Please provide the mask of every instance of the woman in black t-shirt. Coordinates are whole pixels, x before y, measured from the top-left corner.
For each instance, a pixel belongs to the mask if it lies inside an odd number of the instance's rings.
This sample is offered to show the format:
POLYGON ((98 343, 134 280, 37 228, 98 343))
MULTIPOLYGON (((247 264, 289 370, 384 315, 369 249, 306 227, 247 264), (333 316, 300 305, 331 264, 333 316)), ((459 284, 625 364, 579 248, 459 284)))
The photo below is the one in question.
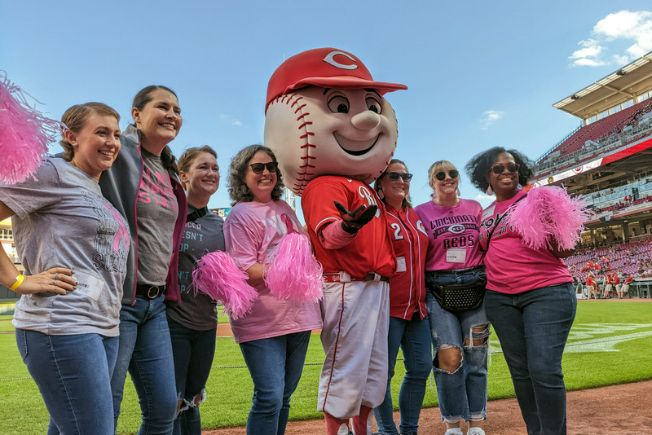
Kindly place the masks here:
POLYGON ((201 423, 198 405, 205 399, 205 385, 208 378, 214 355, 216 338, 217 318, 216 303, 203 293, 196 292, 192 285, 192 272, 198 260, 206 253, 224 249, 223 219, 207 209, 209 198, 218 190, 220 176, 215 151, 208 146, 187 149, 180 158, 178 164, 181 180, 187 194, 188 206, 188 214, 184 232, 181 241, 179 256, 179 286, 181 294, 181 304, 168 303, 167 314, 173 350, 178 403, 173 434, 201 434, 201 423))

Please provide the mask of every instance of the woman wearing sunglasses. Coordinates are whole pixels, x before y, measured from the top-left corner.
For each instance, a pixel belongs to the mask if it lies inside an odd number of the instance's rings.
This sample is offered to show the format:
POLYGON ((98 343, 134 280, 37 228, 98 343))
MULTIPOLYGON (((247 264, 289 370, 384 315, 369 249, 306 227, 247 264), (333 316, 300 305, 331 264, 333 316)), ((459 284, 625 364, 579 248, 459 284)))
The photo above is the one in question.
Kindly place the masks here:
POLYGON ((429 170, 429 182, 433 191, 432 200, 417 207, 416 211, 426 228, 429 240, 426 264, 426 284, 429 291, 427 296, 433 345, 437 351, 433 364, 441 414, 447 428, 446 435, 463 434, 461 425, 464 420, 469 422, 468 435, 484 435, 483 427, 486 417, 487 383, 487 359, 489 327, 482 301, 486 282, 481 252, 478 248, 478 239, 482 207, 477 201, 459 198, 459 172, 451 162, 442 160, 432 164, 429 170))
POLYGON ((301 231, 301 226, 294 212, 286 202, 280 199, 283 185, 276 158, 270 149, 261 145, 251 145, 238 152, 231 162, 229 177, 229 193, 234 205, 225 222, 224 231, 227 252, 233 257, 239 268, 248 274, 250 285, 257 289, 259 295, 249 313, 238 319, 230 319, 233 334, 240 347, 254 384, 253 403, 247 420, 247 435, 284 434, 289 414, 290 398, 297 386, 302 372, 311 331, 322 327, 319 303, 302 303, 279 299, 271 294, 265 283, 265 276, 267 265, 281 240, 287 233, 301 231))
POLYGON ((393 420, 393 410, 391 390, 391 382, 399 348, 403 351, 406 372, 399 392, 400 426, 400 434, 416 434, 428 376, 430 372, 432 359, 424 277, 424 270, 428 240, 422 224, 410 203, 409 191, 412 175, 402 160, 392 159, 384 173, 375 181, 374 188, 385 204, 387 220, 397 261, 396 273, 390 280, 390 317, 388 339, 388 381, 384 402, 374 410, 377 422, 382 434, 399 434, 393 420))
POLYGON ((533 249, 527 246, 520 235, 506 222, 512 206, 528 194, 524 187, 532 174, 526 157, 514 150, 494 147, 472 158, 466 168, 473 184, 481 190, 495 193, 497 199, 483 213, 480 244, 485 253, 487 288, 485 299, 486 312, 497 334, 512 377, 516 394, 529 434, 566 434, 566 396, 561 364, 563 350, 575 315, 576 298, 568 269, 560 258, 564 253, 554 249, 533 249))

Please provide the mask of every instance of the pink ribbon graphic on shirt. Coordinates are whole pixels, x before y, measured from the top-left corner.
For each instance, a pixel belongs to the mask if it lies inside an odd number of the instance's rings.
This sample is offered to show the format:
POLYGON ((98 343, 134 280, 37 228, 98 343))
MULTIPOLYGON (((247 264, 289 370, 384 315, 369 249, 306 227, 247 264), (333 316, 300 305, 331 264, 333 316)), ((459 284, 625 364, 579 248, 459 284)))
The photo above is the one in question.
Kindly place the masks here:
POLYGON ((128 246, 130 236, 128 231, 126 227, 123 222, 123 218, 117 210, 110 204, 107 201, 104 205, 104 207, 111 215, 114 219, 118 226, 118 228, 115 234, 113 244, 113 249, 115 254, 118 254, 121 242, 124 240, 125 242, 125 246, 128 246))

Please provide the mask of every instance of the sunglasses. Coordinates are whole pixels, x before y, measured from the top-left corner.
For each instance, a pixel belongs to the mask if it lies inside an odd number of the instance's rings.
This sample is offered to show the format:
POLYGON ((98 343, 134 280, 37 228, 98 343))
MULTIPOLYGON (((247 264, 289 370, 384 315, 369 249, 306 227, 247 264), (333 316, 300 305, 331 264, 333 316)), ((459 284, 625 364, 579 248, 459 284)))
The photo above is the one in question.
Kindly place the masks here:
POLYGON ((509 163, 507 164, 495 164, 491 167, 491 171, 495 174, 499 175, 503 173, 505 169, 510 173, 514 173, 519 171, 520 165, 515 163, 509 163))
POLYGON ((273 162, 263 163, 257 163, 251 164, 249 165, 252 171, 256 174, 262 174, 265 168, 266 169, 271 173, 276 171, 278 166, 277 162, 271 161, 273 162))
POLYGON ((410 182, 413 176, 414 175, 410 173, 392 172, 388 172, 387 175, 390 180, 395 181, 401 179, 405 182, 410 182))
POLYGON ((458 178, 459 174, 458 170, 452 169, 447 172, 445 171, 441 171, 434 174, 435 178, 440 181, 444 181, 448 172, 448 176, 453 179, 458 178))

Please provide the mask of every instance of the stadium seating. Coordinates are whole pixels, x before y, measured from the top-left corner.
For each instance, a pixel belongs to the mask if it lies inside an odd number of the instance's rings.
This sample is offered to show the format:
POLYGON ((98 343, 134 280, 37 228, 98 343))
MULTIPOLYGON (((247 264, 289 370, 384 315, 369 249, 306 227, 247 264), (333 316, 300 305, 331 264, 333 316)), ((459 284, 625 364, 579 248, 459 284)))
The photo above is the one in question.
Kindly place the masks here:
POLYGON ((652 175, 646 175, 632 181, 628 181, 626 184, 584 194, 582 196, 589 209, 596 213, 607 211, 612 211, 624 209, 628 207, 650 202, 652 201, 652 175), (635 199, 632 195, 633 189, 637 189, 638 195, 635 199))
POLYGON ((587 157, 594 156, 609 149, 621 146, 639 139, 639 120, 645 120, 643 127, 652 127, 646 114, 652 112, 652 101, 648 99, 599 120, 577 129, 537 161, 537 168, 534 172, 540 175, 544 175, 554 169, 558 170, 562 167, 575 165, 587 157))
POLYGON ((589 271, 583 270, 588 261, 592 261, 601 265, 604 270, 613 270, 617 272, 624 273, 640 278, 647 278, 652 277, 652 239, 648 237, 642 240, 632 241, 607 247, 578 249, 574 255, 564 260, 573 276, 577 277, 581 282, 585 282, 586 277, 589 271))

